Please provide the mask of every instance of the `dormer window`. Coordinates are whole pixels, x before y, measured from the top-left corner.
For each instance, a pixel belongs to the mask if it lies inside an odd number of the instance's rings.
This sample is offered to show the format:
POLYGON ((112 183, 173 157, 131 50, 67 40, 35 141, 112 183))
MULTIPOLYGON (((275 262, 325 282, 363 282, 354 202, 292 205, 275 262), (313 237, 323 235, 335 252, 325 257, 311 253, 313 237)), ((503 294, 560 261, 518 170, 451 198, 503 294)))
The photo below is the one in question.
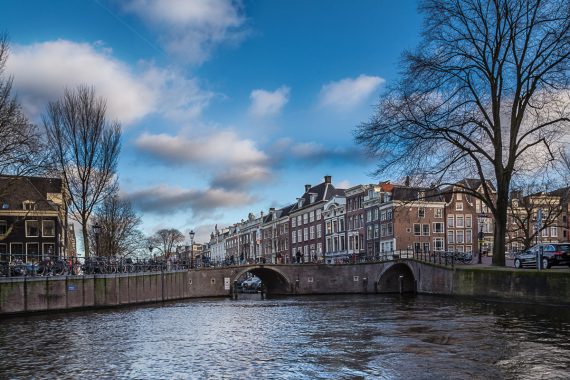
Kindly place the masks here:
POLYGON ((27 210, 29 211, 34 210, 36 209, 35 204, 35 202, 31 201, 24 201, 23 204, 23 210, 27 210))
POLYGON ((425 192, 423 191, 419 191, 418 194, 418 199, 420 200, 425 198, 425 192))
POLYGON ((316 195, 318 194, 311 193, 310 196, 310 202, 311 204, 315 202, 316 198, 316 195))
POLYGON ((300 209, 303 205, 303 200, 304 199, 300 198, 298 200, 298 206, 300 209))

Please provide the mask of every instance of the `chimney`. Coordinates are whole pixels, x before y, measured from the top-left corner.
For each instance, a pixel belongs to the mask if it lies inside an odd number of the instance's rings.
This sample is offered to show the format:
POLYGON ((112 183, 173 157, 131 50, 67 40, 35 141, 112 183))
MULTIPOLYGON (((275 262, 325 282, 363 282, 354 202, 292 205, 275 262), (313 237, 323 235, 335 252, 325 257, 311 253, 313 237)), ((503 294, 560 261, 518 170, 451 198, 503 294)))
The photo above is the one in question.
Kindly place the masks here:
POLYGON ((309 191, 309 190, 312 186, 310 184, 306 184, 305 187, 305 193, 309 191))
POLYGON ((275 208, 273 207, 269 209, 269 213, 272 214, 275 212, 275 208))
POLYGON ((324 182, 330 184, 332 180, 332 177, 330 176, 324 176, 324 182))

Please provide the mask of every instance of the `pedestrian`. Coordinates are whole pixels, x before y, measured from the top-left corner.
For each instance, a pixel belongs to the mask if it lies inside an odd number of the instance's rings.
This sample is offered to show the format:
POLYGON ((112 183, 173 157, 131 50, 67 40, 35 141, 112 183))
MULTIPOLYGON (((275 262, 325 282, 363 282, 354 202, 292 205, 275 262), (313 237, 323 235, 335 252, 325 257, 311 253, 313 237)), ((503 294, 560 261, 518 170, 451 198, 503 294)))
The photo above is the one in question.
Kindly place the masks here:
POLYGON ((298 250, 296 254, 296 262, 299 263, 301 262, 301 252, 298 250))

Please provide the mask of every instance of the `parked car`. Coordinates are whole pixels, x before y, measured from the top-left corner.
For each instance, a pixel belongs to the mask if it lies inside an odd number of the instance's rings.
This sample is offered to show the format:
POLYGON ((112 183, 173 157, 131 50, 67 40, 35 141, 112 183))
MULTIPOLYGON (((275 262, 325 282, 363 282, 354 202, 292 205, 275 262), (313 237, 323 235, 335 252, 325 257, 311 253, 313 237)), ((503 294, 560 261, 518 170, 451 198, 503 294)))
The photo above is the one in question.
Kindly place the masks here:
POLYGON ((254 276, 250 278, 249 278, 242 282, 242 286, 244 289, 253 290, 258 290, 261 286, 262 280, 258 277, 254 276))
POLYGON ((533 268, 537 267, 537 252, 542 254, 541 268, 547 269, 553 266, 564 265, 570 266, 570 243, 540 243, 521 253, 515 254, 514 263, 515 268, 531 267, 533 268))

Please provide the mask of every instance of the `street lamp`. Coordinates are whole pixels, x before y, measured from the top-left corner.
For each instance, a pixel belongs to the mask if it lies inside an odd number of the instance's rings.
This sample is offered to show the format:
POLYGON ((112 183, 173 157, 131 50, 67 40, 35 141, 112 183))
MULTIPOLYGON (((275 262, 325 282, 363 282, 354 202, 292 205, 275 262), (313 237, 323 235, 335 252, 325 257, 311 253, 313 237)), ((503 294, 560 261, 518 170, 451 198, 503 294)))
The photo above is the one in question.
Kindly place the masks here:
POLYGON ((101 231, 101 227, 97 222, 96 224, 92 226, 95 237, 96 249, 96 256, 99 256, 99 236, 101 231))
POLYGON ((192 270, 194 267, 194 261, 193 248, 195 233, 192 229, 189 233, 191 244, 190 252, 191 258, 191 264, 190 266, 192 270))
POLYGON ((148 250, 149 248, 149 253, 152 257, 152 252, 154 248, 152 245, 149 245, 148 250))
POLYGON ((484 240, 483 227, 484 221, 485 221, 487 217, 485 214, 481 213, 478 216, 478 223, 480 227, 480 230, 478 235, 479 249, 478 264, 482 264, 482 247, 484 240))

